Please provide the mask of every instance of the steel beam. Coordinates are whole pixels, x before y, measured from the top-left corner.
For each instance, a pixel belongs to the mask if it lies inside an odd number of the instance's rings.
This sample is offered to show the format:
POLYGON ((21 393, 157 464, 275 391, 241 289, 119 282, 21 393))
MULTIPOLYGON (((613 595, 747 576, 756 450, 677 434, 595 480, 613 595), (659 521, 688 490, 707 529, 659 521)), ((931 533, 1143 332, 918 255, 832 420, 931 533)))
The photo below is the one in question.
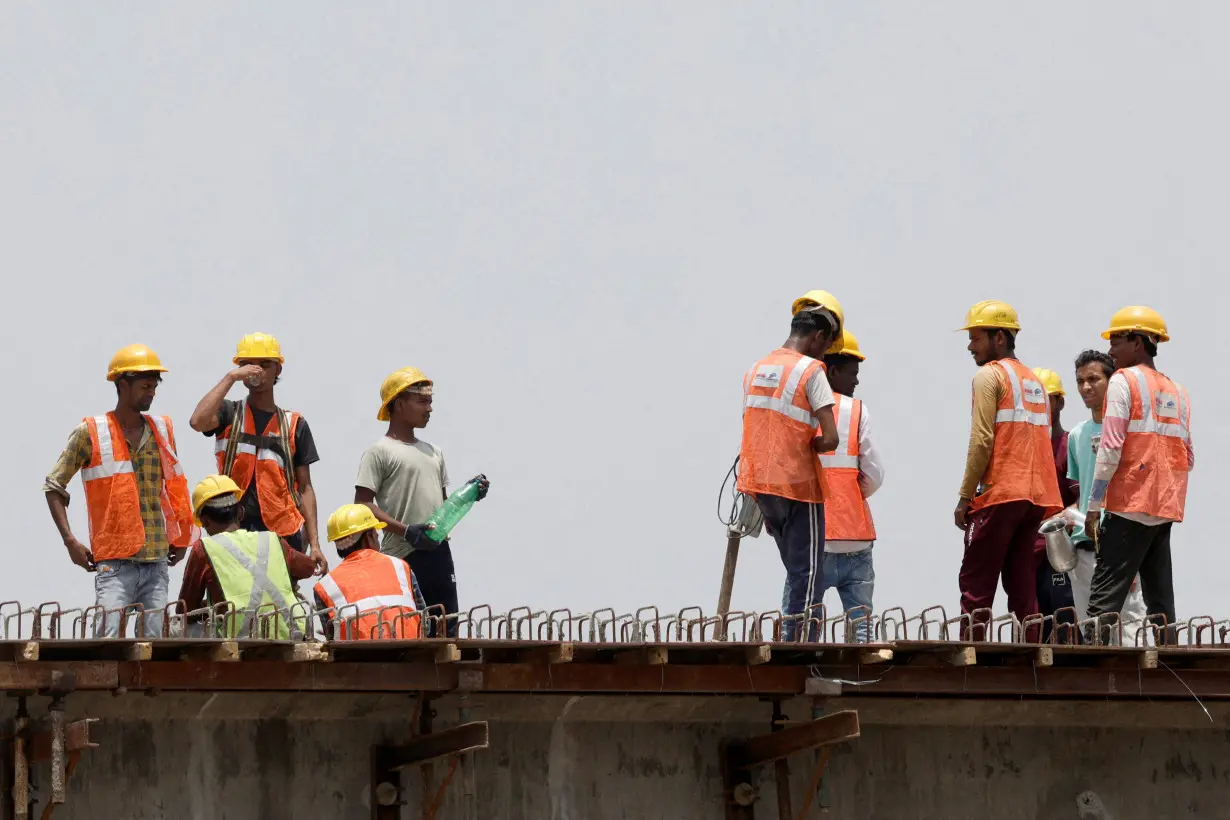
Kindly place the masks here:
POLYGON ((789 727, 773 733, 727 744, 727 755, 730 765, 736 769, 745 769, 782 759, 797 753, 843 742, 859 737, 860 731, 857 711, 846 710, 827 715, 806 723, 789 727))
POLYGON ((437 732, 417 736, 407 743, 396 746, 379 747, 377 751, 377 768, 382 771, 394 771, 440 758, 488 748, 489 738, 488 722, 484 721, 475 721, 437 732))

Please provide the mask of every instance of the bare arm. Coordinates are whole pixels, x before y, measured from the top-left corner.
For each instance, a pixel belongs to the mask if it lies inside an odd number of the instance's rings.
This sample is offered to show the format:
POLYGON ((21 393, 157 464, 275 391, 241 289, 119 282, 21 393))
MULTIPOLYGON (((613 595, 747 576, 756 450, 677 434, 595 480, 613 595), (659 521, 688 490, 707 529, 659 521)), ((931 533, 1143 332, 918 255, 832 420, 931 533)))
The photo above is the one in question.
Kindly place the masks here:
POLYGON ((94 571, 94 559, 91 551, 73 535, 68 520, 65 499, 60 493, 50 489, 45 493, 49 509, 54 522, 73 563, 89 571, 94 571))
POLYGON ((834 415, 829 408, 825 408, 818 413, 819 427, 818 434, 811 441, 812 450, 818 454, 831 452, 836 449, 839 442, 834 415))
POLYGON ((295 470, 296 480, 299 490, 306 533, 310 549, 310 555, 316 563, 318 575, 324 575, 329 568, 319 545, 317 519, 318 513, 316 495, 312 484, 309 465, 300 465, 295 470))
POLYGON ((386 525, 388 530, 399 536, 405 537, 406 525, 390 516, 377 505, 374 491, 365 487, 355 486, 354 503, 363 504, 369 507, 377 519, 386 525))
POLYGON ((88 464, 92 455, 92 447, 86 425, 84 423, 75 428, 52 470, 45 479, 43 486, 51 516, 73 563, 89 571, 94 571, 93 553, 73 535, 67 518, 68 493, 66 488, 78 471, 88 464))
POLYGON ((219 413, 229 391, 233 385, 251 376, 260 374, 261 368, 255 365, 234 368, 226 374, 221 381, 202 398, 191 415, 189 424, 193 430, 203 433, 209 433, 218 429, 221 425, 219 413))

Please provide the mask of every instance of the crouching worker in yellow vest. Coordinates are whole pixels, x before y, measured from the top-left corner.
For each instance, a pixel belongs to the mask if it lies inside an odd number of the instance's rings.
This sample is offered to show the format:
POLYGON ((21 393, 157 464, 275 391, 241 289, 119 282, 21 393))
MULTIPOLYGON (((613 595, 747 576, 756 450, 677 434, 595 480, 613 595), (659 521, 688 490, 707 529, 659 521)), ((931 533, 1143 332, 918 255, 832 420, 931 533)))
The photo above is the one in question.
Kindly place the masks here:
POLYGON ((381 553, 378 531, 386 527, 365 504, 347 504, 335 511, 327 521, 327 537, 335 546, 343 562, 314 586, 316 602, 328 640, 415 639, 421 636, 426 607, 410 566, 404 560, 381 553))
MULTIPOLYGON (((202 480, 193 491, 192 504, 196 519, 207 533, 193 548, 189 556, 179 597, 190 612, 229 601, 234 606, 235 616, 216 620, 218 636, 237 638, 248 637, 283 640, 301 637, 308 625, 303 613, 296 614, 293 608, 297 601, 292 583, 311 577, 315 569, 314 561, 269 531, 252 532, 240 528, 242 490, 229 476, 211 475, 202 480)), ((199 629, 203 617, 196 620, 199 629)))

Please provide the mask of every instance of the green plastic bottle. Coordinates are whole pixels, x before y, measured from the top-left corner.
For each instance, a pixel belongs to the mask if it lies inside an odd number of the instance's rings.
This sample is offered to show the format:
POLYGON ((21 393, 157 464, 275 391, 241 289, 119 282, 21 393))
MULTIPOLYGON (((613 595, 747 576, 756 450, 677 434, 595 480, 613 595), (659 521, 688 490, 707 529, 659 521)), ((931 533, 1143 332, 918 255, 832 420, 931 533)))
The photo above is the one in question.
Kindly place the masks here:
POLYGON ((428 528, 424 534, 429 539, 438 543, 445 540, 453 529, 469 511, 478 499, 480 483, 485 480, 485 476, 481 475, 469 481, 451 494, 441 506, 435 510, 426 523, 435 527, 428 528))

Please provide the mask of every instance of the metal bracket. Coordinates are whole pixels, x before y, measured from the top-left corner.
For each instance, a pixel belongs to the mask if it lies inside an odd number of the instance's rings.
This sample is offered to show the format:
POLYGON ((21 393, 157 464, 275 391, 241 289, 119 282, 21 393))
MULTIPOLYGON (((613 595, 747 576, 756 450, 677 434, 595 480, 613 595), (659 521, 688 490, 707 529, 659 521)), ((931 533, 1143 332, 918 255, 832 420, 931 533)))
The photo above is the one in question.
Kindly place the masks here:
MULTIPOLYGON (((729 741, 722 744, 720 750, 726 820, 755 820, 754 805, 759 796, 753 770, 760 766, 786 760, 790 755, 842 743, 859 737, 860 730, 857 712, 852 710, 838 712, 787 728, 778 728, 781 717, 780 708, 775 704, 774 716, 775 726, 772 733, 738 741, 729 741)), ((782 820, 790 820, 789 774, 786 768, 775 766, 777 780, 779 815, 782 820)))
MULTIPOLYGON (((489 748, 489 727, 487 721, 475 721, 438 732, 421 734, 404 744, 396 746, 378 746, 373 748, 373 786, 372 816, 374 820, 395 820, 400 817, 402 787, 401 774, 408 767, 429 765, 435 760, 448 757, 456 759, 467 753, 489 748)), ((425 788, 425 817, 433 816, 449 779, 446 779, 433 799, 428 793, 431 788, 425 788)), ((425 778, 426 787, 430 778, 425 778)))
POLYGON ((53 697, 48 709, 50 728, 35 732, 32 727, 27 706, 28 692, 19 696, 13 735, 12 760, 13 764, 11 797, 12 817, 16 820, 27 820, 31 815, 34 801, 31 796, 30 767, 39 763, 50 762, 51 796, 40 816, 42 820, 49 820, 56 806, 66 802, 67 785, 83 751, 99 745, 90 740, 89 728, 98 719, 88 718, 66 724, 64 716, 64 698, 76 686, 72 676, 59 676, 58 672, 53 674, 52 685, 43 692, 53 697))

